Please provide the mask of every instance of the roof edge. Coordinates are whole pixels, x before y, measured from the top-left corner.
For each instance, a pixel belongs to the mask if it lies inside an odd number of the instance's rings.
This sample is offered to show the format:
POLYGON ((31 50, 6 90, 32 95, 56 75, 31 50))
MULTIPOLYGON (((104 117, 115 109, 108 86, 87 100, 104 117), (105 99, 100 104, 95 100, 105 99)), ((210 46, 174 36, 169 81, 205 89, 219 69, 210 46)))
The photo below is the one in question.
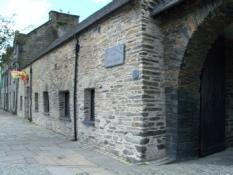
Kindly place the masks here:
POLYGON ((185 1, 186 0, 172 0, 168 1, 165 1, 161 3, 154 7, 155 8, 151 11, 151 15, 154 16, 155 16, 175 6, 185 1))
POLYGON ((21 69, 23 69, 25 68, 34 62, 61 45, 62 44, 68 41, 73 37, 84 30, 85 29, 96 23, 111 13, 112 13, 129 3, 135 0, 123 0, 117 1, 119 0, 114 0, 102 8, 91 15, 83 21, 80 23, 74 28, 69 31, 64 35, 62 37, 58 38, 53 42, 43 51, 29 63, 22 67, 21 69))

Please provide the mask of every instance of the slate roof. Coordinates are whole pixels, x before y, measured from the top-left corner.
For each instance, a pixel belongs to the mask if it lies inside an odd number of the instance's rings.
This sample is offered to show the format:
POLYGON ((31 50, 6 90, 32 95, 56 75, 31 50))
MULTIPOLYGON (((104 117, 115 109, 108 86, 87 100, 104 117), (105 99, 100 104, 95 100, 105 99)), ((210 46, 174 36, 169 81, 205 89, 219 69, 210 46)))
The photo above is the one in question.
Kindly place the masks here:
MULTIPOLYGON (((86 19, 80 23, 73 29, 69 31, 64 35, 53 42, 43 51, 36 57, 32 60, 30 64, 32 63, 46 54, 56 48, 62 44, 66 42, 77 34, 79 33, 93 24, 97 22, 103 18, 104 17, 110 14, 116 10, 120 8, 128 3, 132 1, 133 0, 113 0, 113 1, 101 9, 90 16, 86 19)), ((29 65, 25 66, 26 67, 29 65)))

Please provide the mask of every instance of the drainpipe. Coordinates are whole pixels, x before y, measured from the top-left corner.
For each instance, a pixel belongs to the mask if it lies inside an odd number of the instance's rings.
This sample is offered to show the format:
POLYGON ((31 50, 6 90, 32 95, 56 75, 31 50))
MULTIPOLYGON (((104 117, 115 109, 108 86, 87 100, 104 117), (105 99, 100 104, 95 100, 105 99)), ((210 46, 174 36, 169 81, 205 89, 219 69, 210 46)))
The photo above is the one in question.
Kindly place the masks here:
MULTIPOLYGON (((17 79, 19 78, 15 79, 16 83, 16 88, 15 101, 15 114, 17 117, 17 111, 18 107, 17 109, 18 105, 18 91, 19 83, 19 79, 17 79)), ((17 72, 19 68, 18 65, 18 61, 16 64, 16 70, 17 72)))
POLYGON ((16 88, 15 101, 15 115, 17 115, 17 111, 18 99, 18 89, 19 83, 19 79, 14 80, 16 81, 16 88))
MULTIPOLYGON (((9 87, 8 87, 9 85, 8 85, 9 73, 8 73, 8 70, 6 74, 7 74, 7 81, 6 81, 6 93, 7 95, 6 95, 6 111, 8 111, 9 112, 9 87)), ((9 69, 8 69, 9 70, 9 69)))
POLYGON ((5 76, 4 74, 4 81, 3 79, 4 83, 4 88, 3 86, 4 90, 3 89, 4 93, 4 111, 5 111, 6 97, 6 90, 5 85, 6 87, 5 83, 6 85, 5 77, 6 79, 6 74, 4 72, 5 76))
POLYGON ((77 35, 75 36, 76 38, 75 53, 75 60, 74 75, 74 91, 73 89, 74 95, 74 99, 73 97, 74 103, 74 141, 77 141, 77 116, 76 112, 77 108, 76 110, 77 104, 77 71, 78 65, 79 51, 80 47, 78 37, 77 39, 77 35))
POLYGON ((14 81, 16 81, 16 85, 15 96, 15 115, 17 115, 18 111, 17 112, 18 106, 18 95, 19 83, 19 79, 18 78, 14 81))
POLYGON ((32 66, 30 63, 30 96, 29 94, 30 98, 30 113, 29 116, 30 114, 29 121, 32 122, 32 66))

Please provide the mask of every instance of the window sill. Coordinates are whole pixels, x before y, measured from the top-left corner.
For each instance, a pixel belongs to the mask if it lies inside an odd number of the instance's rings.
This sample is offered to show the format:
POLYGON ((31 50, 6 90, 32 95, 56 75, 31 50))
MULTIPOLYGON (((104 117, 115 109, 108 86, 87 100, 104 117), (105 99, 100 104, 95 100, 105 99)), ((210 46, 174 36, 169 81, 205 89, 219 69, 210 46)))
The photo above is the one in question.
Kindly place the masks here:
POLYGON ((38 110, 34 110, 35 114, 36 113, 40 112, 38 110))
POLYGON ((95 122, 93 121, 84 121, 82 122, 84 125, 93 126, 94 126, 95 122))
POLYGON ((67 116, 68 117, 60 117, 59 119, 63 121, 71 122, 71 118, 67 116))
POLYGON ((47 116, 50 116, 50 114, 51 113, 47 112, 42 113, 47 116))

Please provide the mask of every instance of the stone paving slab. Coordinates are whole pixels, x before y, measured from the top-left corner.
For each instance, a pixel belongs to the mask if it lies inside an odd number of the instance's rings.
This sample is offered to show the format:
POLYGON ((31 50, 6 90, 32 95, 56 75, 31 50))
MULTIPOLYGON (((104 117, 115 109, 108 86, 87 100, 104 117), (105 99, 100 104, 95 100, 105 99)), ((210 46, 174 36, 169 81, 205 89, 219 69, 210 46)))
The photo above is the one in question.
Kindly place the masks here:
POLYGON ((72 142, 66 137, 58 134, 39 126, 0 110, 0 175, 151 175, 149 174, 157 175, 233 175, 233 148, 229 148, 225 151, 203 158, 178 163, 164 164, 163 163, 170 160, 165 158, 146 164, 132 164, 121 158, 108 153, 104 153, 89 146, 84 143, 76 142, 72 142))
POLYGON ((47 167, 47 170, 53 175, 76 175, 76 174, 68 169, 69 168, 63 167, 47 167))
POLYGON ((96 164, 92 163, 92 162, 85 159, 86 158, 80 155, 81 154, 73 153, 74 154, 67 153, 69 154, 59 154, 52 156, 44 156, 34 157, 35 160, 40 164, 51 165, 55 165, 74 166, 96 166, 96 164))

